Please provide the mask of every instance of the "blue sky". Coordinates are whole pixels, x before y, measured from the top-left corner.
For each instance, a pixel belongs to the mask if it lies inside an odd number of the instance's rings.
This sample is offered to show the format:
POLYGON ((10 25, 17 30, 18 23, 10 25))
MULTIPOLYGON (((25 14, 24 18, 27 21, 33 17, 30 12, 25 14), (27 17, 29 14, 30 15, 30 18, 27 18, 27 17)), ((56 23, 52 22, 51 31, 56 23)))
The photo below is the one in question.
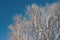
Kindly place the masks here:
POLYGON ((34 3, 36 3, 38 5, 45 5, 47 3, 51 4, 55 2, 59 2, 58 1, 60 2, 59 0, 46 0, 48 1, 44 0, 0 0, 0 40, 8 40, 8 35, 9 31, 8 26, 12 21, 12 16, 16 14, 24 14, 25 7, 28 5, 30 5, 34 3))

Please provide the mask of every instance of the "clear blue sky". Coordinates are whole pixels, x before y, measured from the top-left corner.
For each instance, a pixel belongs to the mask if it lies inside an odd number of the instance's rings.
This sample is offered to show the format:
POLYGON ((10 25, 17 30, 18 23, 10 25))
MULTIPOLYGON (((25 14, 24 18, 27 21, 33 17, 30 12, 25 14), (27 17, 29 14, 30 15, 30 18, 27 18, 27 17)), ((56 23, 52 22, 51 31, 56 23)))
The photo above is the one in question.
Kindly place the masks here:
POLYGON ((20 14, 18 13, 24 14, 24 10, 27 5, 32 5, 30 4, 35 3, 39 5, 45 5, 47 3, 51 3, 49 4, 60 1, 58 0, 46 0, 48 1, 44 0, 0 0, 0 40, 8 40, 8 32, 9 34, 8 26, 12 21, 12 16, 16 14, 20 14))

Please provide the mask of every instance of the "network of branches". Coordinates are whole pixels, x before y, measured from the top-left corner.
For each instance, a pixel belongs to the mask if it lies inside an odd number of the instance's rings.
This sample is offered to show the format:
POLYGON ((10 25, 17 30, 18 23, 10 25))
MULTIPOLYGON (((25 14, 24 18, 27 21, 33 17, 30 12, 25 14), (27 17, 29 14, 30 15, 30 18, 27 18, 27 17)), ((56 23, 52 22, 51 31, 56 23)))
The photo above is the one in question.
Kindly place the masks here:
POLYGON ((54 3, 52 4, 47 4, 44 6, 39 6, 35 4, 29 5, 26 7, 25 16, 17 15, 13 17, 14 21, 13 20, 13 24, 11 24, 10 23, 9 28, 11 31, 9 34, 10 36, 10 40, 59 40, 60 38, 60 3, 54 3), (27 15, 27 16, 26 17, 26 15, 27 15))

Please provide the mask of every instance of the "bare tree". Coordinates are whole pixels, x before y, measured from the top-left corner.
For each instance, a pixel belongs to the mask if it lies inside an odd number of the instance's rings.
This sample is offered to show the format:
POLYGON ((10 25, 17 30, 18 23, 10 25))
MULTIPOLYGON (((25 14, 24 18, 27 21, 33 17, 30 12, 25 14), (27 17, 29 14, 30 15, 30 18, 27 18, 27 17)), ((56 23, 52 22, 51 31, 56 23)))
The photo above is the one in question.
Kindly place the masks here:
POLYGON ((11 33, 10 31, 11 39, 12 40, 58 40, 58 37, 60 34, 59 30, 60 32, 60 27, 59 29, 60 25, 59 27, 60 19, 60 12, 58 11, 59 9, 59 5, 60 7, 59 3, 53 3, 55 4, 47 5, 42 7, 35 4, 32 4, 32 6, 27 6, 26 15, 29 15, 25 18, 22 16, 18 15, 15 17, 14 18, 14 24, 12 24, 8 27, 13 31, 11 33), (58 4, 58 5, 57 6, 57 4, 58 4), (56 15, 57 14, 59 15, 56 15), (27 17, 28 17, 28 18, 27 19, 27 17), (56 31, 56 32, 55 33, 55 31, 56 31), (54 32, 54 33, 53 34, 53 32, 54 32))

